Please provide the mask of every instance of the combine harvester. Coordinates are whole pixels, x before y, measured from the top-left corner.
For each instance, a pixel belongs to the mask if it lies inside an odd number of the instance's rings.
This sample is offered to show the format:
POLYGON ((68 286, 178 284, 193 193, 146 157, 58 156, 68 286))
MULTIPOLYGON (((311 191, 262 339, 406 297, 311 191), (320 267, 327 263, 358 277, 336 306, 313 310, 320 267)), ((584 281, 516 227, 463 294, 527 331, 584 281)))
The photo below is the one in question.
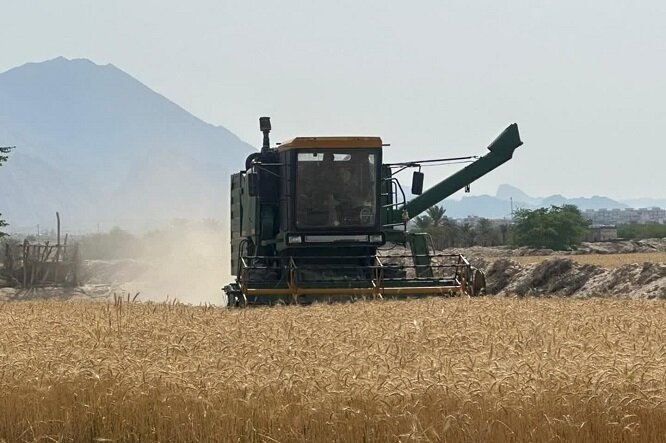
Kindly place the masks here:
POLYGON ((471 183, 511 159, 515 149, 522 144, 516 123, 507 127, 488 148, 490 152, 483 156, 418 161, 394 164, 383 164, 383 143, 379 137, 298 137, 271 148, 269 139, 270 119, 262 116, 260 123, 263 139, 262 150, 247 157, 244 171, 231 175, 231 273, 236 276, 236 281, 224 287, 229 307, 281 303, 294 304, 344 298, 399 298, 457 294, 475 296, 485 293, 485 275, 459 254, 436 254, 429 234, 408 232, 407 222, 461 189, 468 190, 471 183), (443 163, 453 161, 470 161, 469 165, 424 192, 421 164, 431 162, 443 163), (407 202, 404 190, 394 175, 409 167, 419 168, 413 175, 411 194, 417 196, 407 202))

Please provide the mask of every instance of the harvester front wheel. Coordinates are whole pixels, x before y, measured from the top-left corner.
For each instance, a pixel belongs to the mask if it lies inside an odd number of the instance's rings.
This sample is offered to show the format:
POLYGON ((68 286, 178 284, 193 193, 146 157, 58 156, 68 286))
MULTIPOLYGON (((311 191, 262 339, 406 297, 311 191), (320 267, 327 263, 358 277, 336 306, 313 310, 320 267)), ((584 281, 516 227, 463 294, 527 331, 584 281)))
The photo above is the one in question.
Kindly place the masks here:
POLYGON ((247 300, 246 296, 242 292, 239 285, 235 283, 233 283, 224 287, 224 291, 227 297, 227 308, 243 308, 247 306, 247 300))
POLYGON ((470 290, 470 296, 481 296, 485 295, 486 291, 486 282, 485 273, 477 268, 473 268, 471 273, 470 290))

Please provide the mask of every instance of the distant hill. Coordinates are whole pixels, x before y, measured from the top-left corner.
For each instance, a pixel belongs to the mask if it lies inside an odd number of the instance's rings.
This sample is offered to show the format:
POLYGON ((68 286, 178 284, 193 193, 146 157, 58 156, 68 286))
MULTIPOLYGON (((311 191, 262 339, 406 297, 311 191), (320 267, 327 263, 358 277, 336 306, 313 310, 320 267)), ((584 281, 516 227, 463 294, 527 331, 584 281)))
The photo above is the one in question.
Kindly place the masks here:
POLYGON ((99 222, 137 228, 176 218, 200 217, 225 218, 229 171, 240 168, 245 156, 254 149, 223 127, 206 123, 111 64, 102 66, 85 59, 68 60, 63 57, 40 63, 29 63, 0 74, 0 145, 16 145, 17 149, 0 171, 0 210, 13 226, 53 224, 53 213, 59 209, 71 227, 86 228, 99 222))
POLYGON ((504 184, 499 186, 495 196, 484 195, 480 196, 466 196, 459 200, 445 200, 442 205, 446 210, 447 217, 456 218, 464 218, 470 216, 476 216, 495 219, 510 218, 512 204, 514 209, 524 208, 531 209, 542 207, 548 207, 552 205, 560 206, 566 204, 576 205, 581 210, 606 208, 610 209, 631 207, 627 203, 618 201, 602 196, 568 198, 561 195, 554 195, 546 197, 533 197, 513 186, 504 184))
POLYGON ((600 209, 604 208, 611 209, 616 209, 627 208, 628 205, 609 198, 601 196, 585 197, 569 198, 559 195, 554 195, 542 199, 539 206, 549 206, 553 205, 557 206, 561 206, 565 204, 576 205, 580 210, 595 209, 600 209))
POLYGON ((512 199, 517 202, 521 202, 525 204, 534 205, 538 205, 541 203, 541 199, 529 196, 524 192, 516 187, 507 184, 503 184, 499 186, 495 196, 498 200, 508 201, 512 199))

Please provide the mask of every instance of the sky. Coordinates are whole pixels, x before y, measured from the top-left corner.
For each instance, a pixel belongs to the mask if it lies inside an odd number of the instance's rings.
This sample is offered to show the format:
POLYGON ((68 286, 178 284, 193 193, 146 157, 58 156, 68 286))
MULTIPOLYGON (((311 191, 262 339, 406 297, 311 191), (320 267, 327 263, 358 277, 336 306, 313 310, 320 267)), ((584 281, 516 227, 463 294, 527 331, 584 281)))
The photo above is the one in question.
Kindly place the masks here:
MULTIPOLYGON (((658 1, 473 1, 417 0, 409 2, 366 1, 242 1, 200 0, 180 1, 0 0, 0 72, 22 64, 59 57, 88 58, 99 64, 112 63, 209 123, 224 126, 249 143, 259 146, 258 116, 272 116, 274 142, 300 135, 380 135, 389 144, 384 158, 391 161, 483 154, 487 145, 509 124, 517 121, 524 143, 512 161, 472 185, 473 194, 494 194, 498 185, 507 182, 534 196, 561 194, 568 196, 606 195, 615 198, 666 197, 666 149, 666 2, 658 1)), ((457 170, 458 166, 426 169, 426 186, 457 170)))

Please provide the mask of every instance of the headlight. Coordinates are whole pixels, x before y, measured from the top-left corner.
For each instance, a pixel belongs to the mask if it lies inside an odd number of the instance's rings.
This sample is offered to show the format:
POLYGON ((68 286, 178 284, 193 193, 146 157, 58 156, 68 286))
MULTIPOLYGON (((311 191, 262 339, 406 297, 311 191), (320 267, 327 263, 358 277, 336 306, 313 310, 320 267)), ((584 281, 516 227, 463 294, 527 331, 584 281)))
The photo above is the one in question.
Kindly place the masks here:
POLYGON ((302 237, 299 235, 289 235, 287 238, 287 243, 290 244, 301 244, 302 242, 302 237))
POLYGON ((369 238, 369 242, 374 243, 383 243, 384 241, 383 235, 381 234, 372 234, 374 235, 369 235, 368 240, 369 238))

